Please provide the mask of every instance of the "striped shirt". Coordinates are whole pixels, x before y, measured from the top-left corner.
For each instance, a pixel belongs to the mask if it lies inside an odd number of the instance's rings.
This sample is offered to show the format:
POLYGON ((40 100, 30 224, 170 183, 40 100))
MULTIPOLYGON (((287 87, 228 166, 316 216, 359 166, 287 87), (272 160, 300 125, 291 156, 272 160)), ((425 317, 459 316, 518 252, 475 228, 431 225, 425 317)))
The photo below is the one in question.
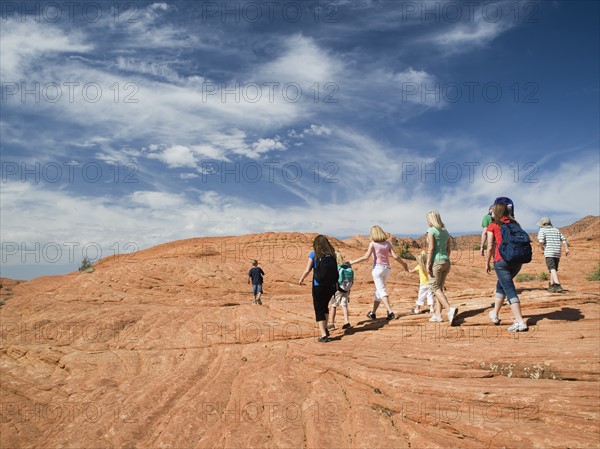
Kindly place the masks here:
POLYGON ((557 228, 549 226, 550 227, 541 227, 538 233, 538 241, 544 244, 545 247, 544 252, 545 257, 561 258, 561 242, 565 243, 568 241, 561 232, 557 228))

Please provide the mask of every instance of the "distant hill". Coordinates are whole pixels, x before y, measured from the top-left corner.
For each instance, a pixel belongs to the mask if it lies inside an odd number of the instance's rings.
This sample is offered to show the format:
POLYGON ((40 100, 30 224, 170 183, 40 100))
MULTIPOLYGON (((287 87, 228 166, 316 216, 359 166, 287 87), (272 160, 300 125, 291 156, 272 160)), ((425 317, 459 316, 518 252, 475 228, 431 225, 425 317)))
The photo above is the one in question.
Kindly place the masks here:
POLYGON ((589 215, 568 226, 562 227, 560 229, 563 234, 570 240, 587 239, 598 240, 600 237, 600 216, 589 215))

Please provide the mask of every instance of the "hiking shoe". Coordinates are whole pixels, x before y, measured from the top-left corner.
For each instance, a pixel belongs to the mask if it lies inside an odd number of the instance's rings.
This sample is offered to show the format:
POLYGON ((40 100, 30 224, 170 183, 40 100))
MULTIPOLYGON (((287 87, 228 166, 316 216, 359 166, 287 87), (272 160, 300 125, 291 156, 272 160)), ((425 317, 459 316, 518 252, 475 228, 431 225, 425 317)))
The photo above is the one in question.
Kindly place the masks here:
POLYGON ((328 330, 333 330, 335 329, 335 325, 333 324, 329 324, 327 327, 328 330))
POLYGON ((330 335, 329 329, 327 328, 325 328, 325 332, 327 337, 331 336, 330 335))
POLYGON ((394 312, 390 312, 389 314, 388 312, 386 319, 389 321, 394 319, 395 317, 395 316, 394 312))
POLYGON ((561 286, 560 284, 554 284, 555 292, 558 293, 563 293, 564 291, 564 290, 561 286))
POLYGON ((370 310, 367 314, 367 317, 370 319, 374 319, 372 320, 376 319, 376 314, 371 311, 370 310))
POLYGON ((260 298, 256 300, 256 302, 258 305, 262 305, 262 302, 260 298))
POLYGON ((433 314, 433 316, 428 320, 431 322, 442 322, 442 318, 440 314, 433 314))
POLYGON ((493 310, 491 311, 490 311, 488 315, 491 320, 495 326, 500 324, 500 321, 498 317, 494 312, 493 310))
POLYGON ((329 342, 330 340, 328 336, 327 335, 325 336, 320 337, 317 341, 323 343, 329 342))
POLYGON ((345 323, 342 327, 342 329, 347 329, 351 327, 351 324, 349 323, 345 323))
POLYGON ((548 288, 548 292, 551 293, 557 293, 556 284, 550 284, 548 288))
POLYGON ((447 314, 449 322, 450 325, 453 326, 458 310, 456 307, 451 307, 448 312, 447 314))
POLYGON ((514 324, 507 328, 507 330, 512 333, 517 332, 523 332, 528 330, 528 325, 524 322, 520 323, 516 322, 514 324))

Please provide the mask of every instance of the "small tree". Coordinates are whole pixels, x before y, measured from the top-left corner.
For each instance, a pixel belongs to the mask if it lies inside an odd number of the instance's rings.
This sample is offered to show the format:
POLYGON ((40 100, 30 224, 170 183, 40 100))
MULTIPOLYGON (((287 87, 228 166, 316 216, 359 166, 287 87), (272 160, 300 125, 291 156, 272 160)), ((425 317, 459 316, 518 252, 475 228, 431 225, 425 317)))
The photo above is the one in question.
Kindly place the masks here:
POLYGON ((408 243, 407 242, 403 242, 398 252, 398 254, 401 258, 409 260, 416 260, 415 256, 410 252, 408 243))
POLYGON ((90 268, 92 268, 92 264, 90 260, 87 256, 85 256, 82 261, 81 266, 80 264, 79 270, 80 272, 88 270, 90 268))

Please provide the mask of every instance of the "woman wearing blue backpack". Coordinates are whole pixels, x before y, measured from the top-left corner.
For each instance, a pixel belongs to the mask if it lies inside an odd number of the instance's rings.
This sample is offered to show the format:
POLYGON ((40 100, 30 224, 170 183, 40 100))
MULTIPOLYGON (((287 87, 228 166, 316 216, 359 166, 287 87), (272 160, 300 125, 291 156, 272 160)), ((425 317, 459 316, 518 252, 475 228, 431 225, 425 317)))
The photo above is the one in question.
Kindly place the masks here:
POLYGON ((500 249, 503 241, 502 231, 502 227, 514 224, 518 225, 512 214, 514 207, 508 198, 501 197, 496 199, 492 208, 492 213, 493 221, 489 224, 487 232, 487 246, 486 271, 488 275, 491 270, 491 262, 492 254, 494 257, 494 267, 497 277, 495 305, 494 310, 489 312, 489 317, 496 326, 500 323, 498 315, 506 297, 509 305, 514 316, 514 324, 507 328, 509 332, 520 332, 527 331, 528 327, 523 318, 521 312, 520 301, 513 280, 513 278, 520 272, 523 262, 519 261, 505 261, 506 253, 500 249))

